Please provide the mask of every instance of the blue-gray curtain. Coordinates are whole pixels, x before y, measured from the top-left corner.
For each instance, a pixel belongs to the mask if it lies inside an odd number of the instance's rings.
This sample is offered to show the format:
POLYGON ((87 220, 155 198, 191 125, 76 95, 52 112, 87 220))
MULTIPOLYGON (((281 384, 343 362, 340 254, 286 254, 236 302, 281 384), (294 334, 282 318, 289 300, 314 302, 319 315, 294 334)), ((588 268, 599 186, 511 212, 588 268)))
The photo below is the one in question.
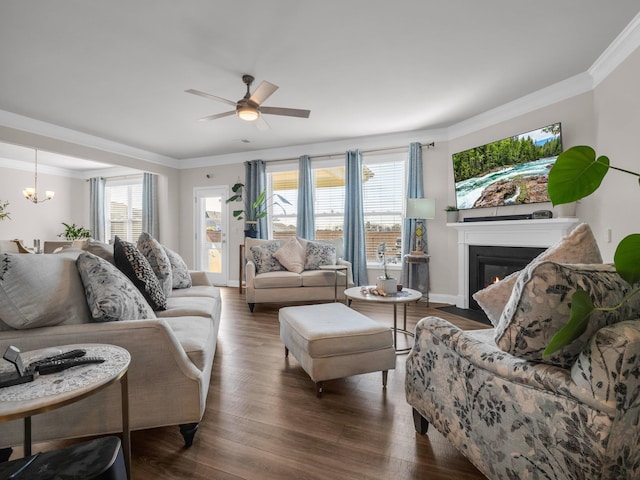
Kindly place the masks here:
MULTIPOLYGON (((407 165, 407 179, 406 198, 424 198, 423 177, 422 144, 415 142, 410 144, 407 165)), ((415 227, 416 219, 404 218, 402 241, 402 253, 403 257, 413 249, 413 234, 415 227)), ((403 285, 409 285, 408 270, 406 263, 403 261, 401 276, 403 285)), ((425 229, 425 239, 426 237, 426 221, 423 221, 425 229)), ((423 250, 426 250, 427 243, 425 240, 423 250)))
POLYGON ((296 232, 297 236, 310 240, 315 240, 315 219, 313 195, 313 184, 311 164, 311 157, 304 155, 299 158, 298 186, 297 209, 297 223, 296 232))
MULTIPOLYGON (((266 190, 266 173, 265 162, 261 160, 245 161, 245 184, 243 196, 248 207, 250 208, 254 201, 257 199, 261 192, 266 190)), ((257 232, 257 238, 265 239, 268 238, 268 228, 267 217, 260 218, 256 226, 257 232)))
POLYGON ((345 185, 345 209, 343 230, 344 234, 344 258, 352 264, 353 277, 355 285, 368 285, 366 256, 365 230, 362 185, 362 156, 360 150, 346 152, 345 185))
POLYGON ((145 172, 143 176, 142 205, 142 231, 146 232, 154 238, 159 239, 158 205, 157 190, 157 176, 153 174, 145 172))
POLYGON ((90 230, 93 238, 101 242, 105 242, 105 188, 106 180, 102 177, 94 177, 89 179, 90 189, 90 230))

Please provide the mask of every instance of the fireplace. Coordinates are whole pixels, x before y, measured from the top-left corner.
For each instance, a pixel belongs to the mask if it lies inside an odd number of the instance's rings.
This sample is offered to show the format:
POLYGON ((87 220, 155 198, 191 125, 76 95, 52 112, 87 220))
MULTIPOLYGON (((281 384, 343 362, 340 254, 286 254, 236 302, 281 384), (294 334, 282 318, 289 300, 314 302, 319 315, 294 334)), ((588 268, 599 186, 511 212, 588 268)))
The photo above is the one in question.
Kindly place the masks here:
POLYGON ((523 268, 546 249, 535 247, 517 247, 482 245, 469 245, 469 267, 468 278, 469 282, 468 289, 468 304, 470 309, 478 310, 481 308, 472 297, 474 293, 486 287, 523 268))
POLYGON ((458 236, 458 293, 455 299, 456 307, 469 309, 469 272, 470 268, 469 255, 469 246, 525 247, 544 249, 554 244, 567 234, 581 221, 577 218, 553 218, 549 219, 463 222, 447 225, 457 230, 458 236))

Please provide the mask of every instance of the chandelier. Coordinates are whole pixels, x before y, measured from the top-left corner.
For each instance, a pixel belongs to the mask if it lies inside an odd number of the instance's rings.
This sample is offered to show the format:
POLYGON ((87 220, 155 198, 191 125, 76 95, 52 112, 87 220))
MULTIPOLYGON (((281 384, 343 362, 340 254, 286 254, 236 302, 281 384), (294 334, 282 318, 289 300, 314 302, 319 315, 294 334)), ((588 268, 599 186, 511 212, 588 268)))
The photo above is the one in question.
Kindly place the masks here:
POLYGON ((34 186, 25 188, 22 193, 26 199, 34 203, 41 203, 45 201, 50 200, 55 196, 55 192, 49 190, 45 191, 45 199, 39 200, 37 191, 38 169, 38 151, 39 150, 35 149, 35 171, 34 186))

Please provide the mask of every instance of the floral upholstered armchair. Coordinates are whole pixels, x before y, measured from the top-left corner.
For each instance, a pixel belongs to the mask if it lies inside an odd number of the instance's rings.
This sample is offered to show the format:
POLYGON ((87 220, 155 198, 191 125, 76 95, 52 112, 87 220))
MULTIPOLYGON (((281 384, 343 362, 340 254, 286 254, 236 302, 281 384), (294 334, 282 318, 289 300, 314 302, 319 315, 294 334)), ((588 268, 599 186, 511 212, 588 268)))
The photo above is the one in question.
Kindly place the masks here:
MULTIPOLYGON (((405 386, 407 403, 413 408, 416 430, 423 435, 431 423, 484 474, 491 479, 640 479, 640 299, 638 294, 620 310, 598 312, 592 316, 584 332, 571 344, 550 355, 542 354, 553 335, 569 321, 571 296, 579 289, 586 291, 595 305, 615 305, 633 289, 610 265, 577 263, 580 259, 550 261, 543 255, 529 265, 511 281, 494 329, 464 331, 437 317, 424 318, 417 324, 414 345, 407 359, 405 386)), ((585 250, 583 243, 595 244, 590 229, 581 226, 563 240, 572 255, 585 250)), ((500 292, 492 286, 490 306, 496 307, 500 292)), ((558 246, 547 250, 562 258, 558 246)))

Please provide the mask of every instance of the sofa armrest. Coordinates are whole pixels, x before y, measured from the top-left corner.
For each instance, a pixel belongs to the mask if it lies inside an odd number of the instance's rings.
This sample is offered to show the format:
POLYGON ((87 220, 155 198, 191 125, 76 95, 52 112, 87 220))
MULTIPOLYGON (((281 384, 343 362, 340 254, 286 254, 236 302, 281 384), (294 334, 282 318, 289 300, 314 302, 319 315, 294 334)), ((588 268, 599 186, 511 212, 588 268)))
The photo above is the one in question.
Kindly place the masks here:
POLYGON ((247 287, 248 289, 250 285, 252 289, 253 287, 254 281, 256 273, 256 266, 254 262, 249 260, 245 265, 245 278, 247 287))
POLYGON ((194 286, 210 286, 211 284, 206 274, 207 272, 190 270, 189 273, 191 277, 193 287, 194 286))
POLYGON ((640 356, 640 320, 633 320, 619 323, 601 328, 593 335, 588 344, 581 353, 571 369, 571 375, 575 384, 592 393, 594 397, 616 408, 619 413, 624 412, 633 407, 640 408, 640 364, 638 360, 640 356))

